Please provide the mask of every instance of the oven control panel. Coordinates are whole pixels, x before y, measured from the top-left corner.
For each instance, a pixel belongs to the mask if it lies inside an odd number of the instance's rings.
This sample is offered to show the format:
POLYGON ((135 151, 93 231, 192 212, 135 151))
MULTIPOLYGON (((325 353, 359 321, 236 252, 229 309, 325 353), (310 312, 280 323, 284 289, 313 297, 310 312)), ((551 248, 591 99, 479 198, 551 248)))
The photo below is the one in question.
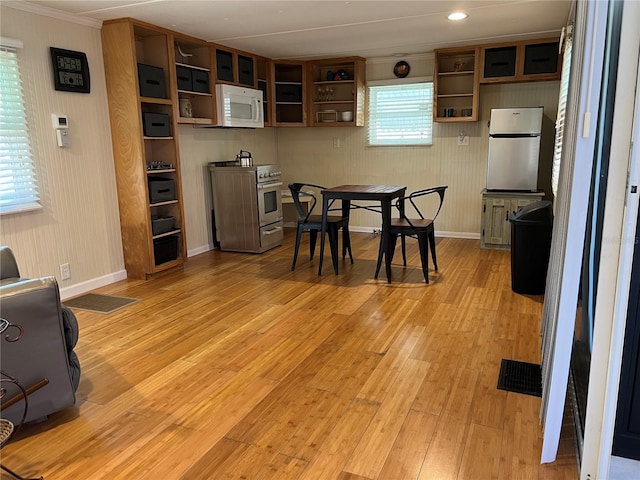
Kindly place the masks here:
POLYGON ((257 169, 257 179, 258 183, 271 182, 275 181, 279 181, 281 177, 281 173, 280 169, 278 165, 261 165, 256 167, 257 169))

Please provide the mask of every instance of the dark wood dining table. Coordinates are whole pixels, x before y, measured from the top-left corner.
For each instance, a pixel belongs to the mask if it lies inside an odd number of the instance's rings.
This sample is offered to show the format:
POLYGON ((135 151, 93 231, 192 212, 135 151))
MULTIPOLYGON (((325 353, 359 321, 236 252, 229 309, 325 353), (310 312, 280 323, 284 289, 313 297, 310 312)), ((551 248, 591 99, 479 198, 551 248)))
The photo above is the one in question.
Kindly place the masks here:
MULTIPOLYGON (((388 185, 341 185, 335 187, 324 189, 321 192, 323 198, 322 217, 323 215, 322 226, 318 275, 321 275, 323 262, 325 236, 327 224, 327 216, 330 204, 337 199, 342 201, 342 215, 348 217, 351 209, 351 201, 379 202, 382 217, 381 236, 381 249, 384 245, 384 252, 380 252, 376 272, 380 270, 380 263, 384 255, 387 281, 391 283, 391 263, 392 253, 389 238, 392 204, 393 200, 405 196, 406 186, 388 185)), ((337 258, 333 258, 334 273, 338 274, 337 258)), ((368 207, 355 207, 359 209, 368 207)), ((404 205, 400 205, 401 210, 404 205)))

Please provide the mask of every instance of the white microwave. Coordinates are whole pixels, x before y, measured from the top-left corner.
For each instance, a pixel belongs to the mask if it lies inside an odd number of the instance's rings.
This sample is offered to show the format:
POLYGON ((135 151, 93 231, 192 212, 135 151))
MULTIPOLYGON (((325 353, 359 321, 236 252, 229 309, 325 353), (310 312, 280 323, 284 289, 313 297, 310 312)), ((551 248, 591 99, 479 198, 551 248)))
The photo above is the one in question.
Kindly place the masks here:
POLYGON ((262 91, 254 89, 224 84, 218 84, 216 88, 217 118, 217 125, 224 127, 264 128, 263 95, 262 91))

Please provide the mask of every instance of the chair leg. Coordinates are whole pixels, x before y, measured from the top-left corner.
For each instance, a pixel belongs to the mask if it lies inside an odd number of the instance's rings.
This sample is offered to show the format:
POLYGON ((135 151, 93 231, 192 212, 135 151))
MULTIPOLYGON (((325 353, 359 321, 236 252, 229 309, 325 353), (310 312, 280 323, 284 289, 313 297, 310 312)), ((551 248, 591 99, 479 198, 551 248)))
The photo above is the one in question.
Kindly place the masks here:
POLYGON ((383 238, 381 235, 379 245, 379 250, 376 268, 374 278, 378 279, 380 268, 381 268, 385 245, 384 247, 383 243, 383 238))
POLYGON ((432 258, 434 265, 434 270, 438 272, 438 266, 436 257, 436 253, 435 236, 433 231, 429 233, 429 242, 432 258))
MULTIPOLYGON (((389 241, 391 242, 391 250, 390 261, 392 261, 395 253, 395 250, 397 242, 398 234, 396 233, 391 233, 389 237, 389 241)), ((402 239, 404 240, 404 235, 402 235, 402 239)), ((403 247, 404 249, 404 244, 403 247)), ((406 261, 405 264, 406 266, 406 261)))
POLYGON ((342 258, 345 259, 347 250, 349 255, 351 264, 353 264, 354 263, 353 258, 350 240, 350 236, 348 226, 344 226, 346 227, 342 227, 343 243, 342 258))
POLYGON ((423 273, 425 279, 425 283, 429 284, 428 267, 428 253, 429 255, 428 247, 429 245, 428 234, 424 233, 425 234, 422 233, 418 234, 418 240, 421 260, 423 273))
POLYGON ((296 240, 294 250, 294 254, 291 269, 291 271, 294 271, 296 266, 297 258, 299 251, 300 244, 303 231, 302 227, 299 225, 297 229, 296 240))
POLYGON ((7 467, 3 465, 0 464, 0 468, 8 473, 15 478, 19 480, 43 480, 43 477, 41 476, 37 478, 29 479, 21 476, 11 470, 7 467))
POLYGON ((338 228, 334 225, 330 225, 328 231, 330 248, 331 252, 332 261, 334 269, 335 274, 338 275, 338 228))
POLYGON ((317 241, 318 231, 316 230, 310 230, 310 260, 313 260, 316 245, 317 241))
POLYGON ((401 242, 402 250, 403 264, 406 268, 407 265, 406 252, 406 239, 404 234, 401 234, 401 242))
MULTIPOLYGON (((382 238, 381 236, 379 248, 379 252, 376 269, 374 277, 377 279, 382 265, 382 259, 385 251, 385 247, 382 242, 382 238)), ((394 253, 398 235, 390 232, 389 237, 389 242, 391 242, 391 254, 390 263, 393 259, 394 253)))

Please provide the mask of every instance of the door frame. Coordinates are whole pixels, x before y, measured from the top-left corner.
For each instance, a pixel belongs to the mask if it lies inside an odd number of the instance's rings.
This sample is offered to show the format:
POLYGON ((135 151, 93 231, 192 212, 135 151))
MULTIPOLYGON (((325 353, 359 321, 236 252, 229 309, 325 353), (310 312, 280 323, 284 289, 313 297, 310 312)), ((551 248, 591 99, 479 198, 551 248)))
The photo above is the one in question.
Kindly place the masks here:
POLYGON ((640 33, 634 20, 640 17, 640 3, 633 1, 624 1, 624 14, 622 18, 615 108, 611 145, 610 162, 603 229, 603 237, 594 321, 594 339, 589 382, 582 465, 580 471, 580 479, 608 478, 616 416, 629 294, 640 194, 637 189, 640 185, 640 65, 638 53, 640 46, 640 33), (632 185, 637 191, 632 193, 632 185))

